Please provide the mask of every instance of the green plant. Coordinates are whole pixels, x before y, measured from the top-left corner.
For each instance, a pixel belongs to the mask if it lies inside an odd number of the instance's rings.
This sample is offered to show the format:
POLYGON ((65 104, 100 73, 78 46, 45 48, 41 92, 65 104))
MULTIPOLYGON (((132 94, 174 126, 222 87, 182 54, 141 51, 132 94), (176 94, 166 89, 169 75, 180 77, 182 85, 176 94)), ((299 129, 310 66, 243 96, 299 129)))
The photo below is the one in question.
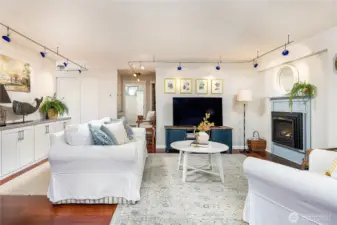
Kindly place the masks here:
POLYGON ((293 101, 294 97, 315 97, 317 93, 317 88, 315 85, 306 83, 306 81, 302 82, 298 82, 294 84, 290 92, 289 102, 289 106, 292 111, 292 109, 293 101))
POLYGON ((63 113, 68 113, 68 108, 65 103, 60 100, 56 98, 56 93, 52 96, 47 96, 45 100, 42 104, 40 108, 40 112, 47 114, 49 109, 54 109, 59 115, 63 116, 65 114, 63 113))

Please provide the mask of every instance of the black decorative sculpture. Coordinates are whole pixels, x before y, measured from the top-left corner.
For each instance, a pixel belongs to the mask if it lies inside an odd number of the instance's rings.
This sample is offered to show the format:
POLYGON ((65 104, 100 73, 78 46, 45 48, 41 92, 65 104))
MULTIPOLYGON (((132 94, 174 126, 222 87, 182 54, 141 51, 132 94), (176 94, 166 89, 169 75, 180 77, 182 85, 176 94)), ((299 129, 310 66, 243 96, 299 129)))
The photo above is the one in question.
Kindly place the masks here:
POLYGON ((22 115, 23 117, 23 122, 25 122, 25 116, 33 113, 38 110, 40 105, 43 100, 43 97, 40 98, 42 99, 35 98, 36 104, 35 108, 34 106, 30 104, 25 102, 13 101, 13 108, 14 114, 18 115, 22 115))

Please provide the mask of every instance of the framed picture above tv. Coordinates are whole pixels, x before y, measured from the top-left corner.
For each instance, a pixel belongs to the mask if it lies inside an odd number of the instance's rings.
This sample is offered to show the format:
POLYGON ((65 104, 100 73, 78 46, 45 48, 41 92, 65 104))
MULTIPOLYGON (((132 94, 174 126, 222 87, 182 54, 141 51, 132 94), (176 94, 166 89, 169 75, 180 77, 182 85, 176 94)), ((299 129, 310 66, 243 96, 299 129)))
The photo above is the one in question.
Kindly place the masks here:
POLYGON ((184 78, 180 79, 180 93, 183 94, 191 94, 192 92, 192 81, 193 83, 192 79, 187 78, 184 78))
POLYGON ((167 94, 175 94, 176 92, 176 79, 174 78, 166 78, 164 81, 164 92, 167 94))
POLYGON ((208 94, 208 80, 206 79, 197 79, 196 82, 196 93, 199 94, 208 94))
POLYGON ((222 94, 223 92, 223 80, 221 79, 213 79, 215 80, 211 80, 211 93, 214 94, 222 94))

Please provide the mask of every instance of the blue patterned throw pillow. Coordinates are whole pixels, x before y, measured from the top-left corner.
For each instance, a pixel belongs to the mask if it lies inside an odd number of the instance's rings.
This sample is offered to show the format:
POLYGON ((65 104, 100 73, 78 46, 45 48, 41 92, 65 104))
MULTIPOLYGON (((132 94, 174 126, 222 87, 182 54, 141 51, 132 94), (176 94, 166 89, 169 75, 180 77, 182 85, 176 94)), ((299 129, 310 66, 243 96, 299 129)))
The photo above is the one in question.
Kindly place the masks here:
POLYGON ((94 145, 114 145, 114 144, 110 137, 105 133, 101 130, 95 127, 94 127, 90 124, 88 124, 89 129, 92 135, 94 141, 94 145))

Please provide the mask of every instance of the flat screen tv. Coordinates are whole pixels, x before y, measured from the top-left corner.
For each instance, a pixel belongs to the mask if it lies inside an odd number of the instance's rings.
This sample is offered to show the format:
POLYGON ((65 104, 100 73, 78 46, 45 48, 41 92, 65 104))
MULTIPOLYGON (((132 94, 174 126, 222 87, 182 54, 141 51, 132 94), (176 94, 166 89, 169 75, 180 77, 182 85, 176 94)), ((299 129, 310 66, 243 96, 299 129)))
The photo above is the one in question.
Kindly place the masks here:
POLYGON ((211 98, 205 97, 206 98, 194 97, 173 97, 173 126, 195 126, 199 124, 202 120, 206 113, 210 113, 211 117, 209 121, 215 123, 215 126, 223 126, 222 105, 222 98, 210 97, 211 98))

